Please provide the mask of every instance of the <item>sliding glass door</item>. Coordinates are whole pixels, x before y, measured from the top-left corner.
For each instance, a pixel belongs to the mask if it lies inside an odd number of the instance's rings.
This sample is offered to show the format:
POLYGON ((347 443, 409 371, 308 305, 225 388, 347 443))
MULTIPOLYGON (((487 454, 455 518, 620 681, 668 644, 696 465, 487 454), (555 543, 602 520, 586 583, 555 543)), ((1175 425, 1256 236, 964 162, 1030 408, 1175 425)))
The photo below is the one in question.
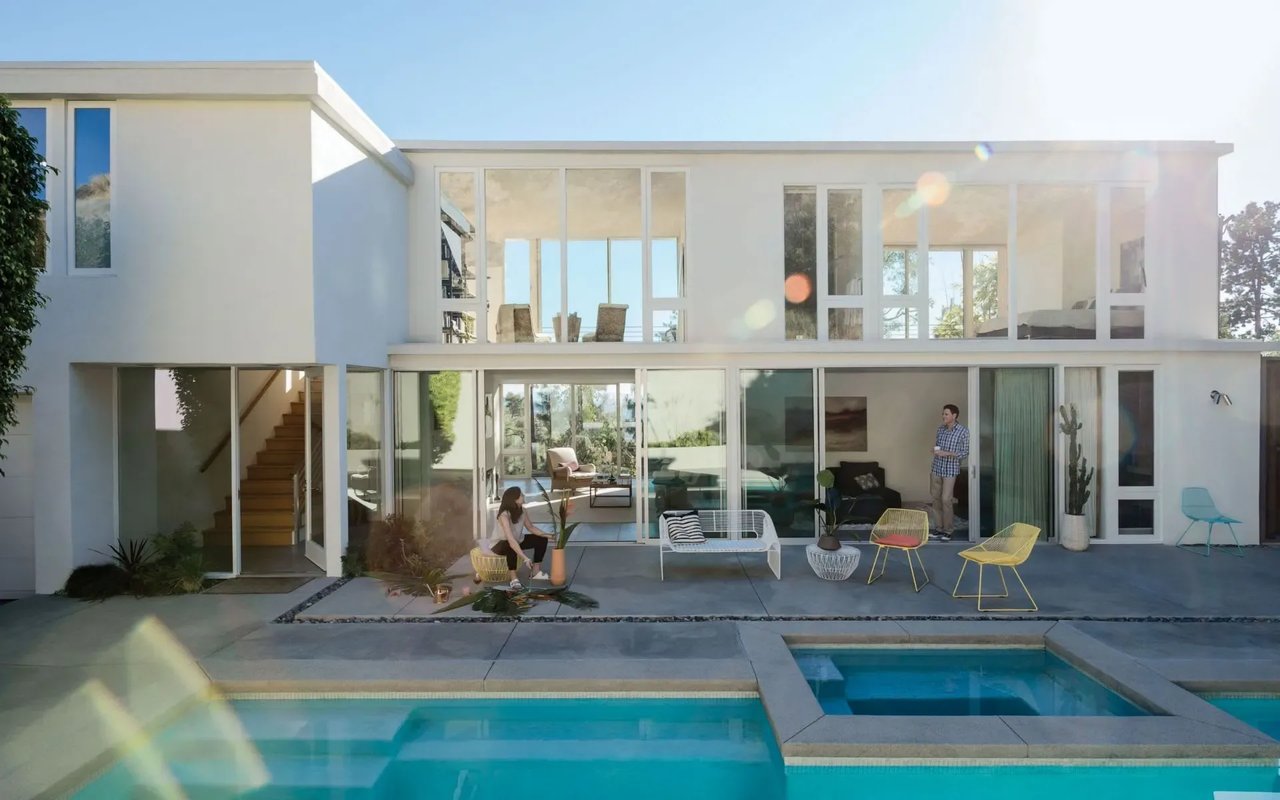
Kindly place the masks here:
POLYGON ((990 536, 1015 522, 1029 523, 1041 529, 1043 539, 1055 535, 1053 476, 1053 432, 1054 428, 1053 373, 1051 368, 980 368, 978 421, 980 498, 979 527, 981 537, 990 536))
POLYGON ((725 391, 725 373, 721 370, 646 370, 642 378, 644 393, 644 418, 642 446, 647 527, 646 536, 654 540, 658 535, 658 518, 663 511, 670 509, 727 509, 728 468, 725 391))
POLYGON ((815 496, 815 400, 813 371, 809 369, 791 370, 741 370, 740 375, 742 411, 742 457, 741 490, 744 509, 760 509, 769 514, 780 537, 813 538, 815 529, 815 515, 811 504, 815 496))

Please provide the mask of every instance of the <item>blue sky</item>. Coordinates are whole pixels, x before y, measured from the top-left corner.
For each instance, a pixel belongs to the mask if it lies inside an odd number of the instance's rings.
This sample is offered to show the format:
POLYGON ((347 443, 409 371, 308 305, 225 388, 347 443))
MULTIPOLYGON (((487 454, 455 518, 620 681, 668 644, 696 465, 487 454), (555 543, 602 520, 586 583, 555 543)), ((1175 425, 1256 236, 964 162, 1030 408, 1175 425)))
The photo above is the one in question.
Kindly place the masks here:
POLYGON ((945 0, 745 2, 647 0, 643 2, 295 2, 230 0, 201 4, 154 0, 44 0, 37 15, 29 3, 0 3, 0 57, 7 60, 210 59, 314 59, 323 65, 387 133, 396 138, 559 139, 869 139, 1194 138, 1234 142, 1238 151, 1223 162, 1221 208, 1233 211, 1249 199, 1280 199, 1280 50, 1280 1, 1220 0, 1193 3, 1132 0, 945 0))

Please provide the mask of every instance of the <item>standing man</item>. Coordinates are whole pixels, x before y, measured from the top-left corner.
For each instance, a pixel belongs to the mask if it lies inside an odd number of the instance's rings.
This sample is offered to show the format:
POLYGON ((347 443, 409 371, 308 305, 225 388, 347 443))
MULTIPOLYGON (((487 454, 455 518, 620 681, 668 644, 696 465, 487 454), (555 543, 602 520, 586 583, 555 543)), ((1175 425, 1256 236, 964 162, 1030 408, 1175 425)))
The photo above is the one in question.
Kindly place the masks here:
POLYGON ((956 478, 962 468, 961 463, 969 454, 969 430, 958 422, 959 408, 953 404, 945 404, 942 413, 942 425, 938 427, 932 452, 933 459, 930 474, 930 488, 936 522, 938 528, 929 534, 932 541, 951 541, 954 529, 953 497, 956 478))

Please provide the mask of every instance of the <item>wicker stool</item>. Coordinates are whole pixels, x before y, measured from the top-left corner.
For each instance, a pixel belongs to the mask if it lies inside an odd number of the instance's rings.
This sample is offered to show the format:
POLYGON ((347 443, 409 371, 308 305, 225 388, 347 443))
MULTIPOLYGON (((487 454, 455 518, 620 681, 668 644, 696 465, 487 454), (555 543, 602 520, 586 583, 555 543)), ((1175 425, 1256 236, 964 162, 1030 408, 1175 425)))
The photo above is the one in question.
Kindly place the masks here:
POLYGON ((482 552, 481 548, 477 547, 470 550, 470 560, 477 579, 482 582, 506 582, 509 578, 509 572, 505 556, 482 552))

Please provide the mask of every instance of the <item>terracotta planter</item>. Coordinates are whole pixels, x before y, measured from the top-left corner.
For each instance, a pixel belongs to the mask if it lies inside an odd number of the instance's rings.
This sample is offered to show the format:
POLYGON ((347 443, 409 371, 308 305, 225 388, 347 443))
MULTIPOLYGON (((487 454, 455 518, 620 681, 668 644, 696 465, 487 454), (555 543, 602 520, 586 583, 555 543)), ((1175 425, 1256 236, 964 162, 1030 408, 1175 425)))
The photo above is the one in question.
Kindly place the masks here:
POLYGON ((565 550, 557 548, 552 550, 551 557, 551 563, 550 580, 552 584, 557 586, 564 585, 566 581, 566 567, 565 550))
POLYGON ((841 545, 839 540, 835 535, 827 533, 820 536, 817 542, 818 547, 827 551, 838 551, 841 545))
POLYGON ((1063 514, 1059 540, 1062 546, 1066 549, 1078 552, 1087 550, 1090 542, 1090 534, 1088 518, 1082 515, 1063 514))

